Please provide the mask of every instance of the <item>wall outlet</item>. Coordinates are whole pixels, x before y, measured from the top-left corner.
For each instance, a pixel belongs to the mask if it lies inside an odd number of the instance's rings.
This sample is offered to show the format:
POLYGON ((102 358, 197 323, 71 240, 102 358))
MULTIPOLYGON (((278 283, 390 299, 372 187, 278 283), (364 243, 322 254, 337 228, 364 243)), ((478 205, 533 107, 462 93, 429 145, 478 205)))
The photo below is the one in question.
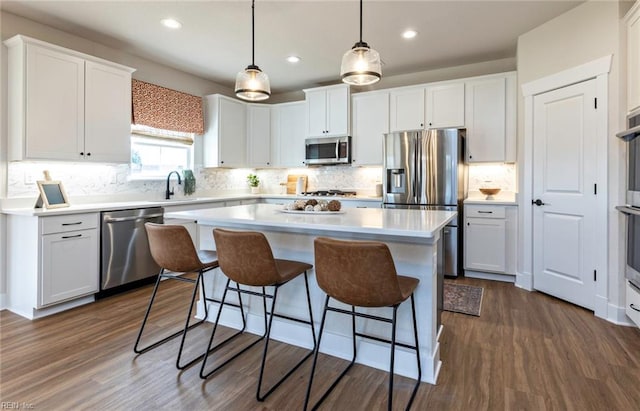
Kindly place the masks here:
POLYGON ((24 184, 27 185, 31 185, 35 184, 36 180, 36 178, 35 174, 31 171, 25 171, 24 176, 24 184))

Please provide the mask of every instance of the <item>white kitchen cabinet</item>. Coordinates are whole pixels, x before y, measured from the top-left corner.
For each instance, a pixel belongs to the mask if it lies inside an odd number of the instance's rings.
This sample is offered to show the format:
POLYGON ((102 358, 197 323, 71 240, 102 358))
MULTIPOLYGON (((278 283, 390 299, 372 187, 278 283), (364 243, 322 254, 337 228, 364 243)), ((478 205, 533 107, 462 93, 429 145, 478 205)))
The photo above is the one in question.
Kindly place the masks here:
POLYGON ((383 134, 389 132, 389 92, 368 92, 356 94, 352 98, 352 114, 353 126, 352 149, 352 164, 357 166, 374 165, 382 165, 383 161, 383 134))
POLYGON ((246 158, 247 150, 247 135, 246 131, 247 119, 247 108, 245 103, 219 94, 205 96, 204 100, 205 108, 205 132, 203 140, 203 163, 205 167, 244 167, 248 164, 246 158))
POLYGON ((278 104, 272 105, 271 120, 271 135, 272 139, 271 150, 272 165, 278 167, 303 167, 305 164, 305 147, 306 127, 305 114, 307 105, 304 101, 278 104))
POLYGON ((466 82, 466 122, 467 162, 516 162, 516 83, 515 72, 478 78, 466 82))
POLYGON ((130 162, 131 74, 133 69, 50 44, 19 35, 5 41, 8 48, 8 67, 9 85, 8 90, 9 160, 60 160, 114 162, 130 162))
POLYGON ((247 158, 249 167, 267 167, 271 166, 271 113, 272 109, 269 105, 259 104, 247 104, 247 158))
POLYGON ((84 151, 85 159, 103 162, 118 162, 129 163, 131 158, 130 132, 131 128, 131 76, 130 72, 95 62, 85 61, 85 120, 84 151))
POLYGON ((640 290, 629 282, 627 280, 626 285, 626 299, 625 312, 628 317, 640 328, 640 290))
POLYGON ((461 128, 465 126, 465 83, 453 83, 451 84, 444 84, 426 87, 426 116, 426 124, 425 128, 461 128))
POLYGON ((464 205, 464 266, 465 270, 479 271, 503 274, 515 275, 516 265, 515 257, 516 229, 516 219, 517 211, 515 206, 489 205, 464 205))
POLYGON ((409 130, 423 129, 425 122, 425 88, 421 86, 417 87, 413 87, 390 90, 390 132, 409 130))
POLYGON ((337 85, 304 90, 307 109, 307 122, 308 126, 307 133, 307 137, 319 137, 342 136, 350 135, 350 90, 348 85, 344 84, 337 85))
POLYGON ((625 17, 627 32, 627 111, 630 112, 640 109, 640 2, 636 1, 635 4, 625 17))
POLYGON ((7 277, 9 301, 8 308, 12 311, 31 319, 62 309, 60 307, 93 301, 93 294, 99 290, 99 236, 98 231, 99 213, 85 213, 42 217, 14 215, 7 216, 7 277))

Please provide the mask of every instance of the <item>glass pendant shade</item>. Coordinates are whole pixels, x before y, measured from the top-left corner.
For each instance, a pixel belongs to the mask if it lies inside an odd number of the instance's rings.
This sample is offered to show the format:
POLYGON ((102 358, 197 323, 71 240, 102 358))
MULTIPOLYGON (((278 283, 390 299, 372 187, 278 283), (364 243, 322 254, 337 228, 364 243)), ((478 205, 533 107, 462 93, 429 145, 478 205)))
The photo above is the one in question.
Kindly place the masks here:
POLYGON ((365 43, 357 43, 354 47, 345 53, 342 59, 341 70, 341 77, 343 82, 351 85, 360 86, 369 85, 375 83, 381 79, 382 70, 380 56, 376 50, 372 49, 365 43))
POLYGON ((269 99, 271 92, 269 79, 266 73, 261 71, 258 66, 250 65, 244 70, 237 73, 235 87, 235 92, 236 96, 242 99, 250 101, 259 101, 269 99))

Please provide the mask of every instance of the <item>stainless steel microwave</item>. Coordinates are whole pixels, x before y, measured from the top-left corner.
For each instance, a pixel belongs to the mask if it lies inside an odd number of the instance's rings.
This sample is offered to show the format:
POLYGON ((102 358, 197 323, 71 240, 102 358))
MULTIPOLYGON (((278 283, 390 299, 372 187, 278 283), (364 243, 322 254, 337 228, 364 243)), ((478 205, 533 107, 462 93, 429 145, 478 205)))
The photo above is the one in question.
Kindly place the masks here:
POLYGON ((350 164, 351 160, 351 137, 345 136, 343 137, 309 138, 305 139, 305 163, 308 165, 323 165, 350 164))

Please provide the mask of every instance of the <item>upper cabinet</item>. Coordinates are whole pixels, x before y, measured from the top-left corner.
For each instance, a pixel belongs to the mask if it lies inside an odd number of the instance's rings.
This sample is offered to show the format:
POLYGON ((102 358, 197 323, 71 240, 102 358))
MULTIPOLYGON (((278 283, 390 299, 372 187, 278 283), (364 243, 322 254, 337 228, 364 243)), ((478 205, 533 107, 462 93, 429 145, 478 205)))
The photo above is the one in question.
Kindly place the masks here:
POLYGON ((246 103, 218 94, 205 96, 204 101, 205 109, 205 132, 203 140, 203 166, 208 167, 245 167, 247 162, 246 158, 247 150, 247 134, 246 130, 247 120, 247 107, 246 103))
POLYGON ((4 42, 9 50, 8 74, 10 79, 8 85, 9 160, 54 160, 116 162, 130 162, 131 88, 131 74, 133 69, 17 34, 4 42))
POLYGON ((625 18, 627 30, 627 110, 630 112, 640 109, 640 2, 636 2, 625 18))
POLYGON ((424 87, 412 87, 410 88, 404 88, 390 91, 390 132, 398 131, 423 129, 425 122, 425 91, 424 87))
POLYGON ((305 101, 278 104, 272 105, 271 118, 271 156, 273 165, 279 167, 303 167, 305 163, 306 111, 307 105, 305 101))
POLYGON ((349 86, 345 84, 330 86, 304 90, 307 109, 308 128, 307 137, 318 137, 345 136, 350 135, 350 93, 349 86))
POLYGON ((465 83, 455 83, 453 84, 446 84, 435 86, 430 86, 426 88, 426 124, 425 128, 463 128, 465 125, 465 83))
POLYGON ((466 82, 466 111, 467 147, 467 162, 516 162, 516 81, 515 72, 506 74, 494 75, 470 80, 466 82))
POLYGON ((247 104, 247 158, 249 167, 271 167, 271 106, 263 104, 247 104))
POLYGON ((389 133, 389 92, 381 92, 376 91, 356 94, 352 98, 352 115, 353 127, 352 150, 352 164, 357 166, 372 165, 382 165, 383 161, 383 134, 389 133))
POLYGON ((445 83, 433 85, 402 88, 390 91, 390 131, 414 130, 432 128, 456 128, 465 126, 465 83, 445 83))

